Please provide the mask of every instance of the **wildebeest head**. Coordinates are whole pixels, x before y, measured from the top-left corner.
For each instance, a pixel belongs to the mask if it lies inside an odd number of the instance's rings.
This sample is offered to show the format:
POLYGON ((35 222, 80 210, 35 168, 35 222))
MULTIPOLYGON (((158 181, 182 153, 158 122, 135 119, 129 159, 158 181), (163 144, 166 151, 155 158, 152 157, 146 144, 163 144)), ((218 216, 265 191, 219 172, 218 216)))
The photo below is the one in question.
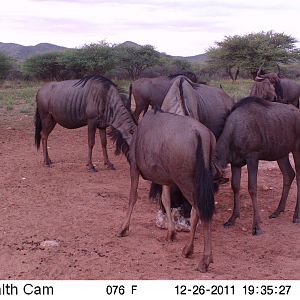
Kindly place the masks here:
POLYGON ((262 98, 266 100, 272 101, 276 101, 277 99, 277 95, 275 89, 275 88, 271 82, 267 79, 264 79, 259 81, 255 80, 251 89, 250 96, 252 96, 262 98))
POLYGON ((260 74, 258 73, 255 79, 255 81, 262 81, 266 79, 268 79, 274 86, 280 82, 280 78, 279 78, 278 74, 271 72, 272 73, 260 74))
POLYGON ((283 99, 283 91, 278 74, 272 72, 270 73, 261 74, 260 68, 254 80, 254 83, 251 90, 250 96, 254 96, 262 98, 268 100, 272 101, 276 101, 279 99, 283 99))
MULTIPOLYGON (((197 83, 198 81, 196 74, 190 71, 182 71, 184 72, 169 75, 168 78, 171 79, 175 78, 179 76, 184 76, 191 80, 192 82, 197 83)), ((205 83, 203 82, 198 82, 201 83, 205 83)))

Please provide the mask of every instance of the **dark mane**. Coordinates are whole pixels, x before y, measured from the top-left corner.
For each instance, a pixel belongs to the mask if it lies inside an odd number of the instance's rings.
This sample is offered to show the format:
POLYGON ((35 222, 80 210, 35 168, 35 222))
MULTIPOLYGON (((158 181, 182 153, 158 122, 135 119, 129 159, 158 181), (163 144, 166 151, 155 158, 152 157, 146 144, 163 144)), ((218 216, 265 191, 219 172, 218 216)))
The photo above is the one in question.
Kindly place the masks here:
POLYGON ((271 102, 263 99, 262 98, 254 97, 247 97, 240 100, 240 101, 234 104, 231 110, 231 112, 238 108, 251 105, 255 103, 256 104, 267 108, 271 106, 271 102))
POLYGON ((93 80, 101 81, 104 84, 108 87, 112 86, 116 87, 118 86, 109 79, 103 76, 99 75, 89 75, 84 77, 74 84, 75 87, 78 86, 84 87, 88 81, 93 80))
POLYGON ((122 136, 122 135, 118 129, 111 127, 111 131, 108 134, 108 135, 115 144, 116 144, 115 155, 117 155, 121 154, 121 152, 125 155, 129 163, 129 146, 126 141, 122 136))
POLYGON ((197 77, 195 73, 188 71, 184 71, 186 72, 172 74, 168 75, 169 80, 170 79, 173 79, 179 76, 184 76, 191 80, 192 82, 197 83, 197 77))
POLYGON ((168 75, 168 77, 169 79, 173 79, 179 76, 187 76, 183 73, 175 73, 177 74, 172 74, 168 75))

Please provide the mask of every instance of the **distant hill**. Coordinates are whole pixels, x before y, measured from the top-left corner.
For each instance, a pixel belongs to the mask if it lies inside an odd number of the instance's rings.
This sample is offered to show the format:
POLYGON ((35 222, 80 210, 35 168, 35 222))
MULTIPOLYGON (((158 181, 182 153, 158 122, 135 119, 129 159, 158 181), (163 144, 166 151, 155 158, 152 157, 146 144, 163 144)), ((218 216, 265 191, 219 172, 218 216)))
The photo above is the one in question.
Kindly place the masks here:
POLYGON ((117 45, 119 46, 117 47, 121 47, 136 48, 141 48, 142 46, 138 44, 131 41, 126 41, 122 43, 117 45))
MULTIPOLYGON (((3 52, 14 58, 18 60, 23 60, 33 55, 38 54, 61 51, 68 49, 68 48, 48 43, 41 43, 34 46, 25 46, 13 43, 0 43, 0 52, 3 52)), ((183 57, 185 56, 176 56, 166 55, 173 58, 178 59, 188 60, 189 62, 200 61, 206 61, 208 58, 206 53, 193 56, 183 57)), ((143 47, 138 44, 131 41, 125 41, 117 46, 137 48, 143 47)))
POLYGON ((196 61, 207 61, 208 59, 208 55, 205 53, 201 54, 200 54, 193 56, 191 56, 183 57, 187 60, 191 62, 196 61))
MULTIPOLYGON (((188 60, 189 62, 202 61, 206 61, 208 58, 207 54, 203 53, 205 54, 200 54, 193 56, 174 56, 166 54, 169 57, 176 58, 174 59, 179 59, 188 60)), ((118 46, 126 47, 139 48, 142 46, 134 42, 130 41, 126 41, 126 42, 119 44, 118 46)))
POLYGON ((0 41, 0 52, 3 52, 12 57, 19 60, 23 60, 33 55, 59 51, 64 51, 62 50, 68 49, 67 48, 55 45, 48 43, 41 43, 37 45, 33 46, 25 46, 13 43, 1 43, 0 41))

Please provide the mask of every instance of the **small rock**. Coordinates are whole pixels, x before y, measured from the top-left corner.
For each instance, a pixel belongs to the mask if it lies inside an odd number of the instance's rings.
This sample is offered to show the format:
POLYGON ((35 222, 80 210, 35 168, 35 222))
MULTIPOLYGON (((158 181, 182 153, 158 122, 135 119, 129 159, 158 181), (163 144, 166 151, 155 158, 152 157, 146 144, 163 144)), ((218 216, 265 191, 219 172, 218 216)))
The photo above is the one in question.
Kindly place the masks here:
POLYGON ((46 240, 40 243, 41 248, 42 247, 56 247, 60 245, 60 242, 56 240, 46 240))
POLYGON ((266 185, 264 185, 260 188, 264 191, 274 190, 273 189, 273 188, 266 185))

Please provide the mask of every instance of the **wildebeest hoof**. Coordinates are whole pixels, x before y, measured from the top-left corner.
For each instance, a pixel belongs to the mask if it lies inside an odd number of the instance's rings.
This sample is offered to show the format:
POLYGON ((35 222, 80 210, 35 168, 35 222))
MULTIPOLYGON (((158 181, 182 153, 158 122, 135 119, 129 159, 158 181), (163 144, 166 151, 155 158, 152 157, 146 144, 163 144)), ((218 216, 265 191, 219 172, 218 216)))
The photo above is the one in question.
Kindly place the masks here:
POLYGON ((207 272, 208 270, 208 268, 209 264, 213 262, 213 260, 212 255, 207 255, 205 256, 204 256, 202 260, 199 264, 197 270, 203 273, 207 272))
POLYGON ((48 160, 44 162, 44 166, 47 167, 51 167, 52 163, 52 161, 50 160, 48 160))
POLYGON ((300 218, 293 218, 293 223, 299 224, 300 222, 300 218))
POLYGON ((105 163, 106 168, 109 170, 116 170, 116 169, 112 163, 105 163))
POLYGON ((263 232, 260 228, 256 227, 255 226, 252 230, 252 234, 257 236, 262 234, 263 232))
POLYGON ((88 168, 88 172, 95 173, 97 172, 97 168, 96 170, 95 166, 90 167, 88 168))
POLYGON ((199 264, 197 268, 196 267, 196 271, 200 271, 202 273, 206 273, 208 270, 208 265, 199 264))
POLYGON ((222 225, 226 228, 231 227, 235 225, 235 221, 229 220, 222 225))
POLYGON ((128 236, 128 229, 122 229, 117 233, 117 237, 123 237, 128 236))
POLYGON ((280 215, 279 214, 278 212, 273 212, 270 216, 269 214, 269 218, 272 219, 272 218, 276 218, 280 215))
POLYGON ((282 210, 276 210, 269 216, 270 220, 272 218, 277 218, 280 214, 280 213, 284 211, 282 210))
POLYGON ((167 234, 166 241, 171 241, 169 242, 176 241, 176 231, 172 231, 171 233, 168 232, 167 234))
POLYGON ((186 258, 188 258, 192 256, 193 252, 193 247, 187 246, 185 246, 182 251, 182 256, 186 258))

